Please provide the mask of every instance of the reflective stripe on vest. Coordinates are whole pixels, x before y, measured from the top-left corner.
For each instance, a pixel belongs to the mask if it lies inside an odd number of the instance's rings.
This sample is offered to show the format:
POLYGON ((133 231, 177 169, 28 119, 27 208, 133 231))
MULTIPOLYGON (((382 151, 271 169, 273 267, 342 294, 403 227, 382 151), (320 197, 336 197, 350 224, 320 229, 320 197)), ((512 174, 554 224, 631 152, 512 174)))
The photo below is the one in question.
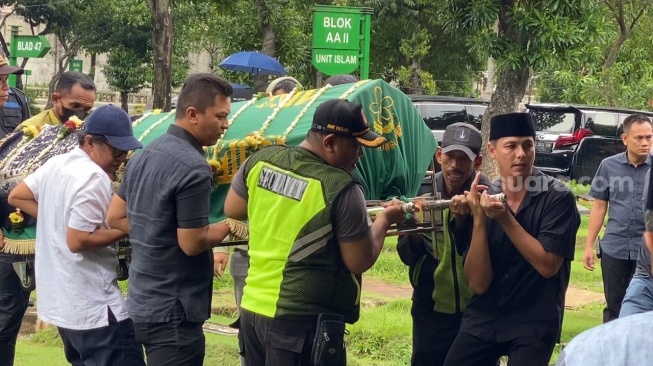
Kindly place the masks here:
MULTIPOLYGON (((326 245, 326 241, 317 233, 295 240, 303 226, 326 207, 320 181, 298 175, 264 162, 258 162, 247 175, 247 185, 249 193, 248 210, 250 243, 265 243, 265 245, 250 245, 249 251, 250 259, 250 266, 242 300, 242 307, 256 313, 270 317, 274 317, 286 263, 291 256, 297 261, 315 251, 317 246, 326 245), (268 212, 292 212, 292 215, 269 215, 268 212), (310 244, 306 249, 304 244, 310 244)), ((330 232, 331 227, 323 228, 324 232, 330 232)))

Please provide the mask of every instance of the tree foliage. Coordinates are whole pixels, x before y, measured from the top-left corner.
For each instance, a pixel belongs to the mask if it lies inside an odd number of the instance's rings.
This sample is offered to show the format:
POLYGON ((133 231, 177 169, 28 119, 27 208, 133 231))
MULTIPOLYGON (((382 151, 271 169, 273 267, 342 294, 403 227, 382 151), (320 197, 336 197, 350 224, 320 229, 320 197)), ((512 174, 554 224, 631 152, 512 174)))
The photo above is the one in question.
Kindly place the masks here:
POLYGON ((387 81, 397 80, 405 92, 412 93, 416 92, 466 96, 472 93, 472 86, 484 68, 484 61, 479 53, 470 50, 464 37, 447 33, 440 15, 443 11, 444 3, 439 1, 413 0, 353 0, 340 2, 344 5, 373 8, 371 46, 371 77, 382 77, 387 81), (411 84, 416 76, 420 78, 421 86, 411 84))
POLYGON ((612 53, 622 31, 619 21, 615 21, 613 10, 604 3, 598 10, 604 20, 601 26, 603 37, 588 39, 585 52, 580 55, 576 63, 554 64, 538 73, 537 81, 538 99, 543 102, 559 102, 631 108, 636 109, 653 109, 650 103, 653 93, 653 65, 650 60, 650 46, 653 42, 653 14, 649 11, 643 12, 616 54, 615 61, 607 68, 606 61, 612 53))
MULTIPOLYGON (((68 67, 69 61, 78 54, 83 47, 99 29, 103 29, 112 25, 103 16, 112 10, 111 4, 105 1, 95 0, 78 0, 45 2, 37 0, 18 0, 14 1, 1 1, 0 5, 13 6, 15 13, 23 18, 31 26, 31 33, 36 33, 35 28, 40 26, 44 27, 38 34, 50 34, 54 35, 63 51, 56 56, 56 70, 49 84, 50 93, 54 92, 54 87, 60 76, 68 67)), ((25 65, 26 59, 22 64, 25 65)))
POLYGON ((143 62, 143 58, 128 48, 123 46, 119 46, 112 49, 108 56, 107 64, 103 70, 109 84, 121 93, 121 106, 123 110, 128 111, 127 97, 129 93, 135 93, 142 89, 151 73, 150 66, 143 62))
POLYGON ((268 11, 264 12, 265 20, 258 19, 261 15, 257 8, 252 1, 247 0, 225 1, 227 0, 213 2, 218 9, 216 20, 211 22, 216 25, 201 43, 213 46, 215 41, 221 46, 221 52, 215 52, 213 59, 215 72, 233 81, 253 85, 254 78, 249 74, 228 72, 217 67, 218 63, 231 54, 242 51, 264 51, 264 37, 262 31, 261 22, 268 24, 274 36, 274 55, 284 66, 289 74, 300 80, 305 87, 315 86, 314 82, 316 73, 311 64, 311 11, 306 2, 294 0, 268 0, 264 2, 268 11))
MULTIPOLYGON (((458 0, 445 0, 441 15, 451 35, 466 37, 471 50, 490 56, 495 60, 497 85, 482 121, 482 130, 485 141, 489 135, 489 121, 494 115, 516 111, 519 103, 523 98, 529 79, 531 70, 537 71, 562 62, 572 62, 579 57, 587 42, 600 36, 600 22, 595 8, 598 4, 598 0, 483 0, 476 1, 458 0)), ((496 167, 490 159, 485 159, 482 170, 492 176, 496 176, 496 167)))

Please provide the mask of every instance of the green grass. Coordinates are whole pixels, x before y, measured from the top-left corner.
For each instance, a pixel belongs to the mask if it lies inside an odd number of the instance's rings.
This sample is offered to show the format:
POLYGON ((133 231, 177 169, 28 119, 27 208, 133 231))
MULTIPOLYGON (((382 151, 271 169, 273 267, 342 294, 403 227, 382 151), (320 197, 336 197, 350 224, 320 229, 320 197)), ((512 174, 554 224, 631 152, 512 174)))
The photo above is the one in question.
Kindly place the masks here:
POLYGON ((15 365, 37 365, 60 366, 70 365, 66 362, 63 350, 63 345, 56 328, 50 327, 24 339, 20 339, 17 343, 15 365))
MULTIPOLYGON (((571 285, 577 288, 603 293, 603 288, 601 268, 600 263, 595 263, 595 271, 589 271, 583 267, 582 260, 584 255, 589 219, 588 215, 581 215, 581 223, 577 235, 574 259, 571 264, 570 286, 571 285)), ((598 235, 602 235, 604 229, 602 229, 598 235)))
POLYGON ((347 327, 350 333, 348 337, 348 358, 351 365, 399 365, 406 364, 411 354, 411 347, 412 321, 410 315, 411 299, 391 300, 384 305, 373 308, 362 308, 360 321, 347 327))
POLYGON ((590 188, 591 188, 590 184, 587 184, 583 185, 579 184, 574 180, 570 180, 572 181, 560 181, 568 187, 569 187, 570 191, 575 195, 579 195, 580 194, 585 195, 589 194, 590 188))
POLYGON ((380 280, 392 284, 407 284, 408 274, 408 267, 404 265, 399 258, 396 248, 397 246, 397 237, 390 237, 386 239, 384 247, 377 261, 371 269, 365 274, 380 280))

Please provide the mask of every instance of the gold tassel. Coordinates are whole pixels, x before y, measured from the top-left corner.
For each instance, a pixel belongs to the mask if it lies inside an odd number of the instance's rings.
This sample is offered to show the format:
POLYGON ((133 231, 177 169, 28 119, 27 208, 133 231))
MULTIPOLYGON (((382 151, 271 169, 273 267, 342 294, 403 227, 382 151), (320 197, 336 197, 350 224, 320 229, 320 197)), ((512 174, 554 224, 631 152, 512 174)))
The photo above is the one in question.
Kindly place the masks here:
POLYGON ((20 240, 4 238, 4 247, 2 252, 10 254, 25 255, 35 255, 35 239, 30 239, 20 240))
POLYGON ((236 240, 248 240, 248 226, 244 223, 227 217, 224 221, 228 226, 230 230, 230 235, 236 240))

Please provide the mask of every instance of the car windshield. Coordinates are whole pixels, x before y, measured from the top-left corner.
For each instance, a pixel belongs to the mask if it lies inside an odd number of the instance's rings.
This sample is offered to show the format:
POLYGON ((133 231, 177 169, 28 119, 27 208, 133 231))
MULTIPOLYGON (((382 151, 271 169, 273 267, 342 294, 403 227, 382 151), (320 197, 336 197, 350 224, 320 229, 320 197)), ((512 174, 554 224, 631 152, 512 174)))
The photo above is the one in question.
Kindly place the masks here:
POLYGON ((575 122, 575 114, 571 112, 550 111, 538 110, 530 110, 536 131, 554 133, 569 133, 574 130, 575 122))
POLYGON ((464 105, 452 104, 422 104, 422 116, 428 127, 432 130, 443 130, 452 123, 459 122, 468 122, 468 117, 464 105))

